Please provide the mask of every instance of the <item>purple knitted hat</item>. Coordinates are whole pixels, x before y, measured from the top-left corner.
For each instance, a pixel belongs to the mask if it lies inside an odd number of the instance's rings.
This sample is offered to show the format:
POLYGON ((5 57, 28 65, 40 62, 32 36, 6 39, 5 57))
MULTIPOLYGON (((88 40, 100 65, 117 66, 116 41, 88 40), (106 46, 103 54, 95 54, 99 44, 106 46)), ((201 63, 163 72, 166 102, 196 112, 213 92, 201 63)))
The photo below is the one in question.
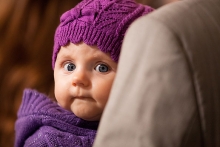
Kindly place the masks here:
POLYGON ((70 10, 66 12, 61 16, 60 20, 60 24, 56 30, 54 40, 54 45, 52 61, 52 67, 54 68, 57 55, 61 47, 66 45, 70 42, 76 44, 82 42, 86 43, 88 45, 95 45, 102 51, 106 53, 110 53, 111 58, 116 62, 118 62, 121 47, 124 36, 127 29, 130 24, 137 18, 154 10, 148 6, 136 3, 134 0, 84 0, 70 10))

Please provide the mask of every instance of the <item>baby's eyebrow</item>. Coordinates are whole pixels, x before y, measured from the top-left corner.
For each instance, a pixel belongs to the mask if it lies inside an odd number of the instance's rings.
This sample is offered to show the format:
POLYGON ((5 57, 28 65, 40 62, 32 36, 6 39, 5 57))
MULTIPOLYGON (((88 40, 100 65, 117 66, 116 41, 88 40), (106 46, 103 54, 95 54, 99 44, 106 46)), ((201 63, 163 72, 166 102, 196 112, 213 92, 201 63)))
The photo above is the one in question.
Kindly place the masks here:
POLYGON ((70 55, 65 53, 63 53, 57 56, 57 60, 62 59, 70 58, 70 55))
POLYGON ((91 60, 102 60, 100 61, 105 60, 106 60, 108 59, 102 56, 104 55, 97 54, 95 56, 94 54, 91 58, 91 60))
POLYGON ((99 54, 95 54, 91 57, 96 58, 102 58, 103 56, 99 54))

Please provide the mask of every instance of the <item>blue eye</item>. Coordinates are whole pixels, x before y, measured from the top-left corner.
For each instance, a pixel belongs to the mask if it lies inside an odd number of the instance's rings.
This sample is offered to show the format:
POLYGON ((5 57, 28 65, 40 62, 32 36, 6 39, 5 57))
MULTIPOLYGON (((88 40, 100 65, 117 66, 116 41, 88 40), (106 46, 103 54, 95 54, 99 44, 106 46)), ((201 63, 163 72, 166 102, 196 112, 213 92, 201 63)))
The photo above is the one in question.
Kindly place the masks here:
POLYGON ((103 64, 100 64, 96 66, 95 69, 96 70, 100 72, 108 72, 109 71, 109 67, 107 65, 103 64))
POLYGON ((75 70, 76 66, 72 63, 67 63, 64 65, 64 69, 67 71, 71 71, 75 70))

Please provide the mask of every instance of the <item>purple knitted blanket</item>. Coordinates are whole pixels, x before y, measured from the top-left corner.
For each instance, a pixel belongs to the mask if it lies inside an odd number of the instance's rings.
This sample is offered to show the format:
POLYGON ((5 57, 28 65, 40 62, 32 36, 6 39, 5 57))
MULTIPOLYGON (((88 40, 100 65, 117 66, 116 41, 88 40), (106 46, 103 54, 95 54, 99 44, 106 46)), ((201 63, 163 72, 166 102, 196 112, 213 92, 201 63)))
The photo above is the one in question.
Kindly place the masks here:
POLYGON ((62 108, 46 96, 34 90, 26 89, 24 92, 23 99, 20 108, 18 112, 18 118, 15 124, 16 137, 15 138, 15 147, 21 147, 25 146, 30 147, 53 147, 57 146, 62 147, 60 146, 67 147, 91 147, 94 141, 95 136, 98 125, 99 122, 91 122, 83 120, 74 115, 73 113, 62 108))

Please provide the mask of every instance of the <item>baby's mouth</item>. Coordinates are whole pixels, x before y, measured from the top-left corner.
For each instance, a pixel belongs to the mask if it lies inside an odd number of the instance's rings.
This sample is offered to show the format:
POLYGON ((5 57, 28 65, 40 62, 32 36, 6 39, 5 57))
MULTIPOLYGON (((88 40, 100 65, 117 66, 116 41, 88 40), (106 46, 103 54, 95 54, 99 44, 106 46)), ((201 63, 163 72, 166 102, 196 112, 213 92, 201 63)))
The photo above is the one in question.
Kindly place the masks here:
POLYGON ((82 95, 84 96, 73 96, 73 98, 78 99, 90 99, 91 97, 92 96, 88 96, 84 95, 86 96, 82 95))
POLYGON ((74 96, 71 98, 77 100, 90 101, 94 101, 94 100, 91 96, 85 95, 81 96, 74 96))
POLYGON ((89 97, 83 96, 75 96, 72 98, 77 98, 82 99, 87 98, 89 97))

